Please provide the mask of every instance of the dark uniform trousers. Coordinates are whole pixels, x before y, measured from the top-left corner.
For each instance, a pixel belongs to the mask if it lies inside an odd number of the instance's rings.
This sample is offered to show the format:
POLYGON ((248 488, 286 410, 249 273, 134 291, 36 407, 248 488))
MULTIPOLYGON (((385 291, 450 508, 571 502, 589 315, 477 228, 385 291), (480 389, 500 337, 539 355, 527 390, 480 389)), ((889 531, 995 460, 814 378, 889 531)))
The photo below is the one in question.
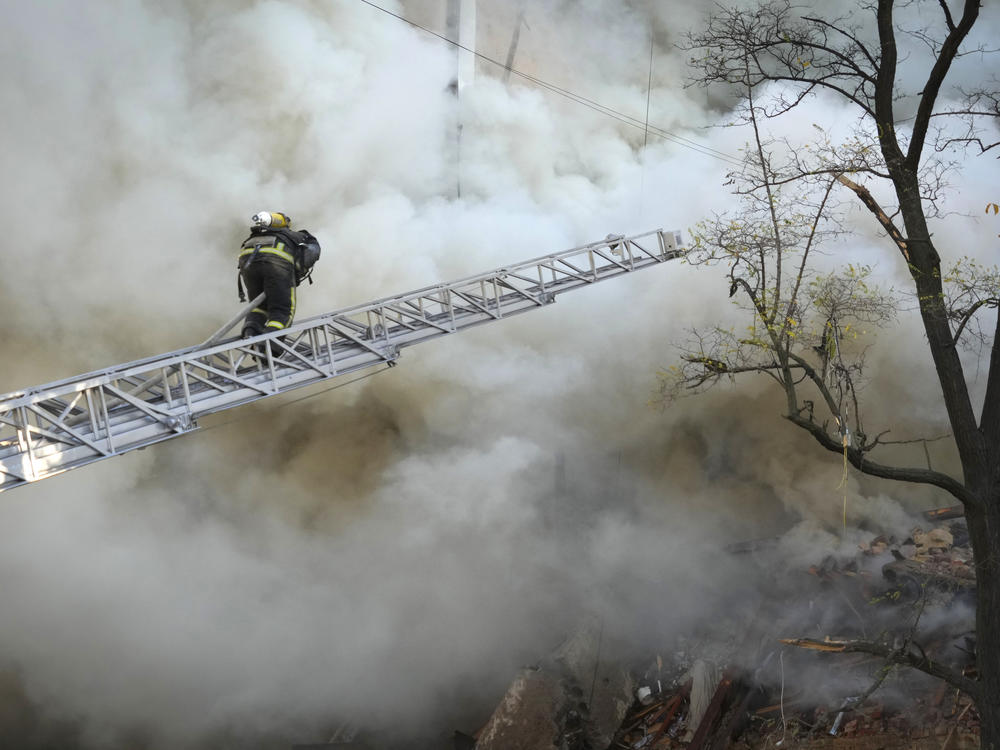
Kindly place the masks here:
POLYGON ((255 299, 262 291, 266 295, 261 307, 254 308, 247 316, 244 323, 244 335, 251 336, 270 331, 282 329, 291 324, 295 311, 295 275, 293 265, 283 260, 259 257, 253 261, 248 263, 240 270, 249 299, 255 299))
POLYGON ((293 263, 271 253, 260 252, 241 259, 240 271, 249 299, 255 299, 262 291, 265 295, 265 299, 261 306, 253 309, 244 319, 243 336, 252 336, 271 331, 283 329, 292 323, 295 313, 296 291, 296 276, 293 263))

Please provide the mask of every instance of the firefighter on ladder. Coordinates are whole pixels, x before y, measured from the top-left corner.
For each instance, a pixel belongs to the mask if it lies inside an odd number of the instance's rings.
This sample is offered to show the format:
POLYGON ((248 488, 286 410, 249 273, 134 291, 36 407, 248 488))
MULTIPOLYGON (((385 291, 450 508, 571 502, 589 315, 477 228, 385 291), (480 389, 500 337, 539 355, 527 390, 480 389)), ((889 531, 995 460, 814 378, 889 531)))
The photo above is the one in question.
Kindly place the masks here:
POLYGON ((305 279, 311 280, 312 267, 320 255, 320 246, 315 237, 306 230, 292 230, 290 216, 279 212, 259 212, 252 217, 251 235, 242 243, 238 261, 238 289, 241 301, 252 300, 263 292, 266 298, 259 306, 252 309, 245 319, 242 332, 244 338, 286 328, 294 318, 296 302, 296 287, 305 279))

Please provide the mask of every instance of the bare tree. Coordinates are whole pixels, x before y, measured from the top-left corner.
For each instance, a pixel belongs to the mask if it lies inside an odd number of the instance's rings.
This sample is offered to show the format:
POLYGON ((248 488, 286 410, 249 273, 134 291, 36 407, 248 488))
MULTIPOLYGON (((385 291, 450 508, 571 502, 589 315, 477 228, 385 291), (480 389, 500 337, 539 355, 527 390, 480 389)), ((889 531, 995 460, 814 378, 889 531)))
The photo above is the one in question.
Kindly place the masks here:
POLYGON ((749 372, 773 377, 785 393, 785 418, 866 475, 936 486, 964 504, 977 573, 977 675, 973 677, 898 649, 871 647, 894 661, 937 675, 963 689, 974 699, 981 714, 983 747, 1000 750, 1000 334, 998 271, 953 253, 944 268, 927 220, 941 215, 941 199, 957 148, 980 154, 997 148, 998 96, 996 80, 973 90, 953 89, 943 96, 952 64, 963 55, 991 53, 984 49, 962 49, 981 11, 978 0, 875 0, 861 3, 848 17, 828 18, 807 12, 785 0, 765 0, 751 7, 717 8, 704 29, 687 37, 695 84, 736 86, 743 102, 738 114, 754 135, 743 170, 731 176, 743 208, 736 216, 718 216, 701 224, 695 234, 694 262, 728 263, 730 294, 744 304, 752 322, 741 330, 721 326, 694 332, 678 365, 664 373, 664 394, 667 398, 749 372), (886 435, 865 425, 861 394, 869 330, 892 321, 905 292, 918 310, 961 468, 960 474, 878 460, 886 435), (870 268, 849 265, 822 272, 816 261, 822 242, 840 230, 828 218, 840 200, 861 202, 906 264, 911 284, 899 293, 872 285, 870 268), (782 117, 819 91, 833 93, 858 114, 854 137, 836 144, 823 132, 806 148, 768 138, 763 132, 766 119, 782 117), (962 346, 974 348, 988 362, 987 387, 977 410, 960 353, 962 346), (913 91, 900 83, 900 61, 911 55, 911 70, 923 55, 926 74, 913 91), (913 30, 910 23, 917 12, 931 10, 937 17, 913 30), (914 116, 897 122, 897 107, 914 116))

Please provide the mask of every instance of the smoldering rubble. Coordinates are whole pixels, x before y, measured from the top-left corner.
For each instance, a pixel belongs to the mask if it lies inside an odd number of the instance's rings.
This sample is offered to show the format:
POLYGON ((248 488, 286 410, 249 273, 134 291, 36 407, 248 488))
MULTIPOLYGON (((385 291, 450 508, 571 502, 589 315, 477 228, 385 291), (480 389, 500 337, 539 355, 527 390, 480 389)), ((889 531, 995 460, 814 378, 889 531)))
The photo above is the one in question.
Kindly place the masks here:
POLYGON ((732 544, 719 553, 737 556, 759 569, 755 595, 690 632, 664 639, 660 649, 626 658, 612 637, 607 640, 600 618, 585 618, 561 646, 517 675, 491 716, 474 733, 457 733, 454 747, 483 750, 517 747, 559 750, 718 749, 737 747, 978 748, 978 715, 970 697, 940 680, 910 670, 861 645, 884 644, 902 653, 912 648, 924 658, 968 676, 975 676, 974 565, 961 508, 945 508, 923 514, 927 528, 914 527, 904 537, 883 533, 860 543, 853 554, 831 554, 805 569, 784 565, 780 537, 732 544))

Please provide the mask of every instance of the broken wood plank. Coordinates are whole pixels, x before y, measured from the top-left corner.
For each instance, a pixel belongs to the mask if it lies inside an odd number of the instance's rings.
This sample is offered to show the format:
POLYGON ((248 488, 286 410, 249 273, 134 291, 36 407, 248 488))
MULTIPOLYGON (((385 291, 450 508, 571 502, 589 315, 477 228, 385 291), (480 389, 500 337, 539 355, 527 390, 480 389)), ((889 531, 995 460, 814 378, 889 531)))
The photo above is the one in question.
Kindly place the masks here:
POLYGON ((842 652, 846 650, 848 645, 848 641, 836 641, 828 639, 821 641, 804 638, 798 638, 796 639, 778 639, 782 643, 798 647, 827 652, 842 652))
POLYGON ((805 703, 805 699, 801 699, 790 700, 764 707, 758 709, 754 712, 756 716, 763 717, 771 713, 779 712, 783 708, 787 709, 805 703))
MULTIPOLYGON (((624 731, 631 732, 640 726, 643 722, 644 718, 655 712, 663 710, 666 705, 670 702, 668 698, 648 706, 639 712, 632 717, 633 721, 624 731)), ((653 717, 655 722, 657 717, 653 717)))
POLYGON ((729 696, 733 686, 735 677, 732 670, 726 669, 717 687, 710 703, 697 728, 691 741, 688 746, 688 750, 702 750, 706 741, 710 736, 718 720, 723 712, 723 708, 729 696))
POLYGON ((964 517, 964 506, 957 505, 924 511, 922 515, 927 521, 934 521, 949 520, 964 517))
POLYGON ((841 652, 864 653, 881 657, 892 663, 909 666, 941 679, 971 695, 977 694, 979 686, 975 679, 971 679, 962 672, 951 667, 944 663, 929 658, 922 650, 916 651, 910 648, 902 650, 889 644, 863 640, 833 640, 828 637, 822 641, 807 638, 789 639, 779 639, 780 642, 798 647, 828 652, 841 652))
POLYGON ((655 745, 667 732, 672 724, 676 714, 683 702, 684 696, 683 692, 675 695, 671 702, 669 709, 664 718, 662 726, 653 739, 652 743, 655 745))
POLYGON ((714 734, 712 741, 706 750, 724 750, 729 747, 731 741, 741 730, 748 720, 748 708, 753 695, 752 685, 743 677, 737 677, 731 689, 731 695, 729 699, 730 708, 723 714, 725 718, 721 721, 720 728, 714 734))

